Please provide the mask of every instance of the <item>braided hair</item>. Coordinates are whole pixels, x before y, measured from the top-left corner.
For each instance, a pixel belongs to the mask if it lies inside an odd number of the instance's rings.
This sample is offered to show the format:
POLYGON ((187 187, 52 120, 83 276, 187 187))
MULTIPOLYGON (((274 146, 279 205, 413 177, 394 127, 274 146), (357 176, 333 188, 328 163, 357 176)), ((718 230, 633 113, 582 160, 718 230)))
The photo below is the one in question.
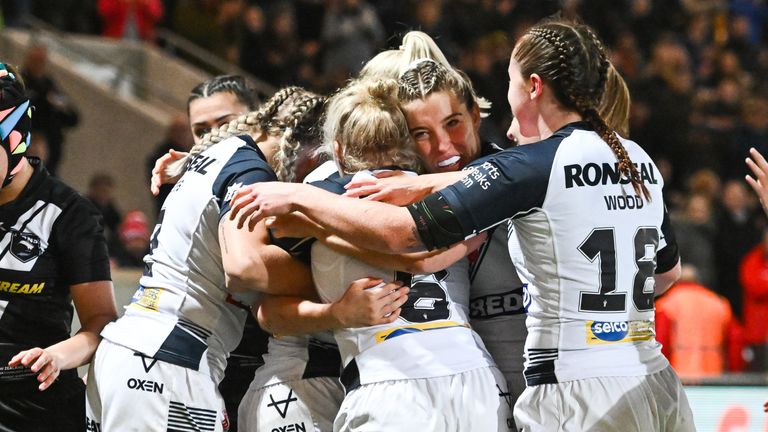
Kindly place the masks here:
MULTIPOLYGON (((417 99, 425 99, 431 92, 452 91, 460 101, 464 102, 470 112, 474 109, 475 104, 480 108, 482 117, 486 117, 491 105, 489 101, 477 95, 467 75, 452 66, 435 42, 429 35, 420 31, 410 31, 404 35, 399 49, 383 51, 367 62, 359 74, 359 78, 374 79, 405 79, 405 91, 400 91, 399 96, 407 96, 402 102, 407 103, 417 99), (411 89, 407 88, 419 79, 413 75, 429 73, 435 69, 422 64, 426 62, 435 64, 443 68, 444 72, 434 84, 420 91, 417 86, 411 89)), ((437 79, 425 75, 420 79, 437 79)))
POLYGON ((218 93, 231 93, 235 95, 240 102, 251 110, 255 109, 258 104, 255 94, 248 87, 244 78, 238 75, 220 75, 199 84, 192 89, 188 98, 187 107, 189 107, 190 103, 195 100, 210 97, 218 93))
POLYGON ((550 20, 534 26, 519 40, 512 54, 513 58, 520 66, 521 73, 526 76, 536 73, 554 89, 554 96, 560 104, 579 113, 593 128, 609 146, 618 160, 618 169, 631 183, 636 194, 651 200, 650 193, 642 181, 639 173, 613 129, 608 126, 598 110, 601 104, 606 85, 610 64, 603 45, 593 30, 586 25, 560 20, 550 20))
POLYGON ((173 163, 167 169, 167 175, 175 177, 182 175, 191 161, 198 155, 210 147, 230 137, 242 134, 248 134, 257 138, 262 134, 280 137, 278 148, 273 160, 267 162, 275 169, 278 179, 285 181, 293 181, 297 180, 294 170, 295 159, 300 148, 307 147, 318 149, 322 142, 322 132, 319 125, 322 115, 325 98, 298 87, 287 87, 276 92, 260 109, 242 115, 205 135, 202 141, 191 149, 187 157, 173 163))
POLYGON ((22 167, 24 155, 30 143, 31 135, 31 114, 30 101, 25 92, 25 87, 21 78, 11 66, 0 63, 0 115, 0 147, 6 154, 8 164, 6 172, 0 174, 4 176, 1 187, 7 186, 22 167))

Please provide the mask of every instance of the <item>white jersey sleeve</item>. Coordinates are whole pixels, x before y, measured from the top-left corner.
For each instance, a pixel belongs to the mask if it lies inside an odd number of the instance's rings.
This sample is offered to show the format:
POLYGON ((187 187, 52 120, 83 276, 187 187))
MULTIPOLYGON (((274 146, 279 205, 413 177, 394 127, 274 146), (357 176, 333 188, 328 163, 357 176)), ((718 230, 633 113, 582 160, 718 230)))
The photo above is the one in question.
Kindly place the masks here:
MULTIPOLYGON (((621 140, 651 195, 650 201, 636 195, 628 180, 621 176, 613 150, 585 123, 572 123, 542 142, 506 150, 478 163, 466 179, 425 200, 439 199, 446 208, 446 221, 459 227, 462 237, 471 236, 512 216, 520 245, 519 253, 510 253, 518 269, 525 269, 529 280, 528 330, 526 375, 530 385, 601 376, 627 376, 654 374, 668 365, 654 336, 654 274, 673 267, 678 259, 676 245, 667 226, 662 193, 663 181, 653 161, 635 142, 621 140)), ((437 239, 437 233, 427 233, 437 239)))
POLYGON ((146 268, 138 289, 123 316, 116 322, 108 325, 102 332, 103 337, 141 353, 182 366, 210 373, 217 382, 222 378, 228 353, 237 346, 241 337, 248 306, 236 302, 226 290, 218 236, 218 226, 221 218, 229 209, 229 201, 238 188, 251 183, 277 180, 264 157, 249 138, 234 137, 216 144, 194 158, 185 173, 166 200, 157 220, 151 239, 150 254, 145 258, 146 268))

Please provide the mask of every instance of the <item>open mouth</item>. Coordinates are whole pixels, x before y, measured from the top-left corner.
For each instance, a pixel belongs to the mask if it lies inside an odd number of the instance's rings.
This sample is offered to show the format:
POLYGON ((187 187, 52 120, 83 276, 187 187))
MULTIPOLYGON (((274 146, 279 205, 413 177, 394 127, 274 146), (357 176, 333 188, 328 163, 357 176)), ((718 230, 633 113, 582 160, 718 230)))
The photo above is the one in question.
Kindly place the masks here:
POLYGON ((461 156, 457 155, 452 157, 451 157, 442 161, 438 162, 438 167, 445 167, 450 166, 459 162, 461 156))

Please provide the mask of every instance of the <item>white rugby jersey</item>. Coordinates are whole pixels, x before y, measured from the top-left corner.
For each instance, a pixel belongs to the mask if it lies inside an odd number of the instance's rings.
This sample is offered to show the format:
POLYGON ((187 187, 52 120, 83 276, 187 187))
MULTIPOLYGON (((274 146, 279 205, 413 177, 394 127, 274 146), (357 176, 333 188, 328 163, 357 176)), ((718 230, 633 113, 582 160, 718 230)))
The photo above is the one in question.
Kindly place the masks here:
POLYGON ((338 377, 341 369, 338 349, 332 333, 328 331, 305 336, 292 336, 270 337, 267 353, 263 355, 264 365, 257 369, 251 387, 261 387, 303 379, 322 377, 338 377))
POLYGON ((510 149, 473 163, 474 168, 468 177, 410 208, 425 243, 434 240, 430 246, 439 247, 472 235, 513 217, 520 248, 510 247, 510 254, 518 269, 525 270, 530 282, 525 294, 529 335, 526 344, 526 375, 529 385, 559 382, 599 376, 629 376, 655 373, 668 365, 655 339, 654 320, 654 274, 668 271, 677 264, 679 257, 664 205, 662 193, 663 181, 653 161, 635 142, 621 140, 651 194, 651 202, 636 196, 630 183, 619 174, 616 158, 607 144, 584 121, 567 125, 547 139, 537 143, 510 149), (436 225, 460 229, 453 237, 429 228, 436 225), (437 215, 430 215, 423 210, 437 208, 437 201, 447 210, 437 215))
POLYGON ((275 175, 250 137, 243 136, 228 139, 211 147, 196 157, 164 203, 152 235, 150 254, 145 257, 145 271, 139 282, 140 286, 121 318, 104 329, 101 335, 113 342, 158 359, 207 373, 218 383, 223 376, 227 357, 240 341, 248 308, 227 293, 218 236, 219 221, 229 212, 231 197, 241 186, 257 182, 277 180, 275 175))
MULTIPOLYGON (((348 366, 355 360, 361 384, 388 380, 424 378, 454 374, 481 367, 494 365, 479 338, 469 325, 468 309, 469 299, 469 264, 467 259, 463 259, 446 269, 433 274, 409 276, 401 273, 372 266, 358 260, 338 253, 316 241, 312 246, 311 259, 313 278, 322 302, 330 303, 341 298, 353 281, 366 277, 379 278, 387 282, 406 279, 410 287, 409 298, 402 308, 398 319, 390 324, 361 328, 342 329, 334 332, 344 367, 348 366)), ((371 172, 360 172, 356 176, 369 176, 371 172)))
POLYGON ((493 229, 489 238, 476 253, 470 254, 470 278, 471 282, 469 310, 470 322, 473 328, 482 339, 486 347, 508 382, 512 382, 515 375, 519 381, 523 370, 523 357, 527 331, 525 322, 526 318, 523 297, 524 284, 510 258, 508 247, 509 240, 517 241, 511 221, 507 221, 493 229))

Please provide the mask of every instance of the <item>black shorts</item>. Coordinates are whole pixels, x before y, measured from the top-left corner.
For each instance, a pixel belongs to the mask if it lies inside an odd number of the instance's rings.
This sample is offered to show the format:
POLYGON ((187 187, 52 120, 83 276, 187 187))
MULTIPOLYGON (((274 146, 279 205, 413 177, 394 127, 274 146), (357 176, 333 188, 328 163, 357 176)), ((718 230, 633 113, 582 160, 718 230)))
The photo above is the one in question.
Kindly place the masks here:
POLYGON ((21 431, 38 432, 48 431, 53 432, 85 431, 85 385, 74 370, 65 372, 51 387, 44 391, 38 391, 34 382, 22 388, 18 386, 0 386, 6 388, 0 389, 0 432, 17 432, 21 431))

